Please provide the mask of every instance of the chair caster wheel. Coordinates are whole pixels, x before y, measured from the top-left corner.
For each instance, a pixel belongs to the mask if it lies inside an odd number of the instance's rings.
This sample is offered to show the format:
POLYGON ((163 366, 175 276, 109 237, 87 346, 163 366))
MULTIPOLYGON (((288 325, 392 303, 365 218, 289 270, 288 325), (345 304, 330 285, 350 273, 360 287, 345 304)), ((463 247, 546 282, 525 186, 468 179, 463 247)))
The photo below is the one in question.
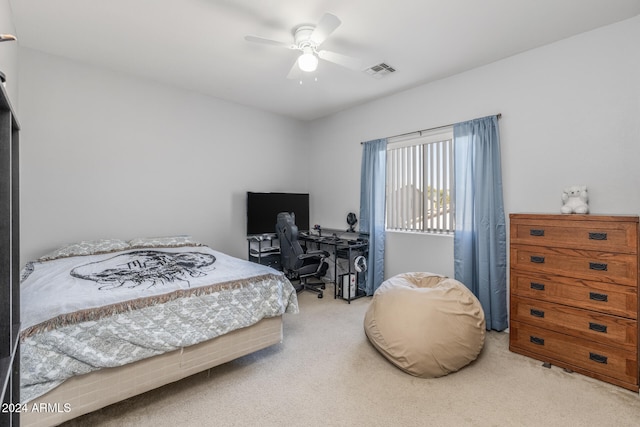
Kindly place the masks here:
POLYGON ((326 285, 323 284, 321 287, 321 289, 324 289, 322 290, 326 289, 326 285))
POLYGON ((318 295, 317 297, 320 299, 323 298, 323 294, 321 293, 319 294, 318 295))

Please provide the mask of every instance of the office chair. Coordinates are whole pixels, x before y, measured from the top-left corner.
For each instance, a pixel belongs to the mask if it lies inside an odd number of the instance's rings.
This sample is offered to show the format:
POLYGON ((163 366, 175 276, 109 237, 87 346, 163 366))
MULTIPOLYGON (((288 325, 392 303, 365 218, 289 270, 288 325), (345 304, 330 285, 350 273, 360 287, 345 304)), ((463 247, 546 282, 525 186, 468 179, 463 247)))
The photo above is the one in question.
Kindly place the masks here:
POLYGON ((295 290, 298 292, 308 290, 317 293, 318 298, 322 298, 325 285, 323 282, 317 283, 307 283, 308 278, 313 277, 318 279, 325 274, 328 264, 323 260, 329 256, 329 252, 321 250, 305 251, 300 244, 298 240, 298 229, 295 223, 295 216, 286 212, 282 212, 277 214, 276 233, 280 243, 281 263, 283 269, 288 278, 292 279, 296 279, 300 281, 300 286, 295 290))

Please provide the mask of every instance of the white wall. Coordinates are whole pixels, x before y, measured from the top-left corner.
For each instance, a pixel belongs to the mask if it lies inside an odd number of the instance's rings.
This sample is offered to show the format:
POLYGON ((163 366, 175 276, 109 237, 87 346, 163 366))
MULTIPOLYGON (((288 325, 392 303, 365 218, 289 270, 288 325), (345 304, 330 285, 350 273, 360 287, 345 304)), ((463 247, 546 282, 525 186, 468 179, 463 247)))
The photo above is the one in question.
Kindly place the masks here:
MULTIPOLYGON (((310 191, 314 198, 314 222, 329 227, 344 227, 346 212, 359 206, 361 141, 435 127, 502 112, 500 123, 505 209, 507 213, 522 212, 559 213, 561 192, 564 187, 574 184, 588 185, 592 213, 640 214, 640 169, 637 165, 640 156, 640 16, 629 20, 586 33, 467 72, 354 108, 312 123, 310 156, 318 162, 310 170, 310 191), (328 163, 340 173, 327 174, 324 165, 328 163)), ((386 249, 386 277, 403 271, 420 270, 453 275, 453 245, 440 236, 416 236, 389 232, 386 249)))
MULTIPOLYGON (((359 211, 360 141, 388 136, 500 113, 505 205, 506 212, 559 212, 561 188, 579 182, 589 186, 592 212, 640 214, 640 169, 635 166, 640 153, 640 54, 636 41, 640 39, 640 17, 628 20, 500 61, 456 76, 419 87, 309 123, 298 122, 229 103, 21 48, 20 53, 20 118, 22 125, 22 230, 23 262, 60 244, 81 239, 189 233, 211 245, 244 258, 244 191, 309 191, 311 195, 311 221, 332 228, 346 228, 346 213, 359 211), (298 164, 300 158, 315 160, 298 164)), ((388 233, 386 276, 409 270, 424 270, 453 275, 451 238, 388 233)))
POLYGON ((174 234, 188 234, 213 247, 239 257, 246 257, 245 210, 246 191, 307 191, 308 184, 304 171, 307 166, 296 161, 304 156, 306 147, 300 144, 304 129, 303 123, 142 79, 120 74, 26 49, 20 49, 20 108, 22 156, 22 262, 30 260, 64 243, 110 237, 128 239, 140 236, 160 236, 174 234))
MULTIPOLYGON (((6 89, 10 100, 14 109, 18 108, 18 44, 14 41, 0 42, 0 70, 6 75, 6 89)), ((15 27, 13 23, 11 8, 8 0, 0 0, 0 33, 5 34, 11 34, 15 35, 15 27)))

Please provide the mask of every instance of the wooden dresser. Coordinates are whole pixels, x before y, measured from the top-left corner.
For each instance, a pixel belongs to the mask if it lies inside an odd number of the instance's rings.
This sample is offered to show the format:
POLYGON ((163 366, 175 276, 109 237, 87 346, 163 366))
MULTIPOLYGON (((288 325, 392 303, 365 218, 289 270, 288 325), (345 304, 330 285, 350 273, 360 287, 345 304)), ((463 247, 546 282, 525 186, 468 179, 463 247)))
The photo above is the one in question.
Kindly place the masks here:
POLYGON ((639 391, 638 336, 638 288, 639 220, 636 216, 510 214, 510 350, 515 352, 635 391, 639 391))

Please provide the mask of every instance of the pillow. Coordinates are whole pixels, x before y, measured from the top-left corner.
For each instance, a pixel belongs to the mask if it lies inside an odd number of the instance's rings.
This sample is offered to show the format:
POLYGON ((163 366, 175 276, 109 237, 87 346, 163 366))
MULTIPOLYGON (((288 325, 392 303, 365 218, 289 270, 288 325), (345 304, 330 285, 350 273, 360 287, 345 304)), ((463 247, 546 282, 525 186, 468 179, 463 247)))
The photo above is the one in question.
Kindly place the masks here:
POLYGON ((180 235, 176 236, 157 237, 145 238, 139 238, 133 239, 128 242, 130 248, 161 247, 197 246, 203 246, 202 244, 192 239, 192 237, 188 235, 180 235))
POLYGON ((100 240, 87 241, 66 245, 39 258, 38 261, 44 261, 67 257, 89 255, 100 253, 105 253, 118 251, 128 249, 129 245, 126 241, 118 239, 98 239, 100 240))

